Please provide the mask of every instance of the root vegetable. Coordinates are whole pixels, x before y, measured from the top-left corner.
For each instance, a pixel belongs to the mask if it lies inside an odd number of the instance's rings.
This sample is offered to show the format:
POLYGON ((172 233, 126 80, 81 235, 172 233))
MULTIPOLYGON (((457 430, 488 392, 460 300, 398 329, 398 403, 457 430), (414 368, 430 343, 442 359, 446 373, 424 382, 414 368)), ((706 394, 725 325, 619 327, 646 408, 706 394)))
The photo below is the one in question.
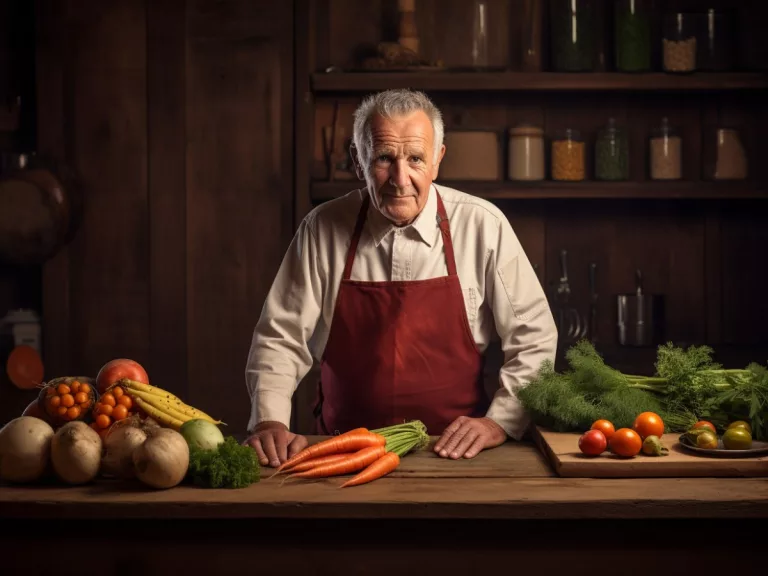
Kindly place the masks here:
POLYGON ((181 434, 169 429, 162 432, 152 433, 148 439, 133 452, 133 461, 136 477, 145 484, 151 487, 159 489, 165 489, 173 487, 182 482, 188 472, 190 455, 188 444, 181 434))
POLYGON ((54 471, 61 480, 69 484, 85 484, 95 479, 99 472, 102 452, 102 441, 98 433, 82 421, 76 421, 65 424, 54 434, 51 447, 51 459, 54 471))
POLYGON ((148 438, 147 434, 139 428, 132 426, 124 426, 111 430, 103 440, 104 449, 101 464, 101 474, 128 480, 136 476, 132 458, 134 450, 143 444, 148 438))
POLYGON ((54 435, 54 430, 48 423, 41 419, 29 416, 22 416, 8 422, 0 431, 0 480, 18 483, 25 483, 37 481, 46 473, 49 461, 52 439, 54 435))

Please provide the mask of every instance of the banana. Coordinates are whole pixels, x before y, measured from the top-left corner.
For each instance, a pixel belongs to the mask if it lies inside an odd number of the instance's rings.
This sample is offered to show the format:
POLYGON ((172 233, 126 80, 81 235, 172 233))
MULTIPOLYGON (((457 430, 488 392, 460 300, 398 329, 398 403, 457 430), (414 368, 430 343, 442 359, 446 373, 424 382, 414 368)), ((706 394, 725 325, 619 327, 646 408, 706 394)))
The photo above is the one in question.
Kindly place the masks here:
POLYGON ((124 379, 119 382, 131 397, 138 396, 148 401, 155 397, 161 398, 170 406, 180 412, 193 418, 197 418, 206 420, 217 425, 225 424, 222 421, 216 420, 204 412, 185 403, 176 396, 169 392, 162 389, 128 379, 124 379))
POLYGON ((144 400, 136 396, 135 400, 136 404, 146 412, 150 416, 160 423, 160 424, 178 431, 180 429, 184 422, 159 409, 144 401, 144 400))

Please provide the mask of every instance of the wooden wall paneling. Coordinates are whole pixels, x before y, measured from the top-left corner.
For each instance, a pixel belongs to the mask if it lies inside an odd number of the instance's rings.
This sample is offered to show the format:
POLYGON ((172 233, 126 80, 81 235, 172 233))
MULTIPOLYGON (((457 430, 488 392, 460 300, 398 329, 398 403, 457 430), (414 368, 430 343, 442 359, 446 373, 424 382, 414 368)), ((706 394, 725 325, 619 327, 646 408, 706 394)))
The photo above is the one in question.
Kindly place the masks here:
MULTIPOLYGON (((67 119, 72 101, 70 96, 72 78, 71 69, 73 44, 67 41, 66 34, 68 18, 67 5, 53 0, 36 0, 36 52, 37 132, 38 154, 57 162, 71 164, 71 131, 65 135, 65 127, 70 124, 67 119)), ((43 358, 45 365, 45 377, 50 378, 60 374, 73 373, 72 350, 77 339, 70 336, 70 300, 69 247, 66 246, 42 266, 42 304, 43 358)))
MULTIPOLYGON (((376 45, 382 38, 383 31, 382 16, 384 9, 382 3, 386 0, 370 0, 366 2, 361 2, 354 0, 327 0, 329 4, 329 21, 327 37, 330 43, 327 53, 327 62, 317 62, 323 67, 332 66, 345 69, 357 67, 364 57, 375 53, 376 45)), ((324 51, 319 53, 324 56, 324 51)))
POLYGON ((245 429, 251 408, 244 381, 245 365, 254 327, 293 230, 292 214, 285 209, 284 203, 292 204, 293 165, 284 142, 293 138, 292 38, 283 31, 292 28, 293 14, 291 3, 269 5, 242 0, 225 4, 199 1, 187 6, 188 49, 186 86, 187 100, 187 151, 188 331, 189 401, 226 421, 234 431, 245 429))
MULTIPOLYGON (((295 119, 294 134, 295 159, 310 159, 313 139, 317 131, 314 125, 314 109, 315 102, 310 83, 310 74, 315 70, 317 58, 315 51, 319 44, 316 39, 323 27, 319 22, 319 6, 327 4, 326 0, 299 0, 296 4, 293 27, 295 47, 294 68, 294 79, 295 93, 293 98, 295 119), (318 22, 315 27, 312 22, 318 22)), ((293 217, 295 229, 312 209, 312 202, 310 185, 312 178, 309 162, 298 160, 294 167, 295 209, 293 217)))
POLYGON ((67 333, 78 342, 73 353, 74 368, 80 372, 96 373, 101 365, 117 354, 149 364, 149 301, 147 177, 146 40, 146 14, 144 4, 127 0, 107 4, 77 3, 68 41, 73 43, 73 74, 74 104, 71 124, 74 168, 82 182, 86 199, 83 224, 72 244, 71 261, 71 322, 67 333))
POLYGON ((188 397, 187 360, 187 320, 186 125, 185 103, 186 37, 185 0, 161 0, 147 3, 147 76, 149 229, 150 257, 150 356, 147 370, 153 383, 184 398, 188 397))
POLYGON ((764 363, 768 357, 768 299, 765 295, 765 287, 768 283, 768 269, 765 265, 765 254, 768 247, 768 228, 766 224, 768 209, 761 203, 751 203, 737 206, 723 206, 721 223, 722 277, 722 342, 729 345, 762 347, 761 357, 754 359, 764 363))

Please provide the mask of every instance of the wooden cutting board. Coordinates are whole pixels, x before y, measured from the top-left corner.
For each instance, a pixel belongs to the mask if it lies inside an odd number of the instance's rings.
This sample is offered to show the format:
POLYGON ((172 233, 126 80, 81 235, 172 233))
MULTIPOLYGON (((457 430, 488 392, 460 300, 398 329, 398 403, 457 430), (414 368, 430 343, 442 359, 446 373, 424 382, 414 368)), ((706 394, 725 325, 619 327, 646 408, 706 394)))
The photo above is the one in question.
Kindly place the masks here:
POLYGON ((621 458, 607 452, 597 457, 590 457, 582 454, 578 448, 579 434, 554 432, 541 428, 535 428, 532 432, 535 441, 544 454, 550 461, 556 473, 562 477, 587 478, 679 477, 768 477, 768 456, 752 458, 721 458, 705 457, 689 452, 678 444, 679 434, 665 434, 662 438, 662 442, 669 450, 668 455, 659 457, 640 455, 630 459, 621 458))

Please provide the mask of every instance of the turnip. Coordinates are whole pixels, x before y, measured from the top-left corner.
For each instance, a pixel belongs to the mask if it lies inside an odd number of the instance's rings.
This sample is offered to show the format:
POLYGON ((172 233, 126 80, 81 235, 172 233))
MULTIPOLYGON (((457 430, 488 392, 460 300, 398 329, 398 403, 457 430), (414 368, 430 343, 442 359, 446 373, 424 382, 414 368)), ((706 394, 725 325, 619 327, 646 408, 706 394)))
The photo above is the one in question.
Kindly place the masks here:
POLYGON ((142 429, 132 426, 124 426, 111 431, 107 435, 103 442, 103 452, 101 464, 101 471, 103 475, 126 479, 134 478, 135 474, 132 457, 134 450, 147 440, 147 435, 142 429))
POLYGON ((98 433, 82 421, 74 421, 64 425, 54 434, 51 447, 51 459, 54 471, 61 480, 70 484, 82 484, 90 482, 98 475, 100 467, 102 450, 102 440, 98 433))
POLYGON ((191 448, 206 450, 215 450, 220 444, 224 443, 224 437, 218 426, 208 421, 201 419, 193 419, 186 422, 181 426, 179 431, 185 439, 191 448))
POLYGON ((54 430, 48 423, 41 419, 30 416, 22 416, 9 421, 0 431, 0 480, 18 483, 24 483, 37 481, 46 473, 49 461, 52 439, 54 435, 54 430))
POLYGON ((151 487, 159 489, 165 489, 173 487, 181 483, 187 473, 189 465, 189 448, 186 441, 182 435, 174 430, 169 429, 151 430, 147 440, 133 451, 133 460, 136 476, 143 483, 151 487))

